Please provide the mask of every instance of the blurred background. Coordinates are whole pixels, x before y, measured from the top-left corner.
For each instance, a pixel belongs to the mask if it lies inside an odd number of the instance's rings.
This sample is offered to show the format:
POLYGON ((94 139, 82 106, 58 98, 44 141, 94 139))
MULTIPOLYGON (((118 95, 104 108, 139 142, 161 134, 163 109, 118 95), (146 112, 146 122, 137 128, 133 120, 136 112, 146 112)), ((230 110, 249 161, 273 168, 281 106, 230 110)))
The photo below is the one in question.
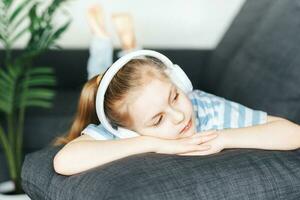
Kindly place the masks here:
MULTIPOLYGON (((137 40, 142 45, 151 48, 166 48, 209 49, 214 49, 243 4, 245 0, 189 0, 185 1, 181 0, 163 0, 165 1, 155 0, 150 1, 144 0, 72 0, 64 4, 64 8, 69 13, 73 20, 68 30, 62 36, 58 42, 62 47, 72 49, 72 48, 81 49, 87 48, 90 44, 91 34, 90 29, 87 23, 86 12, 88 7, 93 4, 99 4, 104 8, 105 16, 106 28, 114 35, 113 40, 115 47, 121 47, 113 29, 110 17, 114 12, 129 12, 133 17, 137 40)), ((21 48, 24 44, 25 36, 16 43, 16 48, 21 48)), ((60 23, 60 14, 56 18, 57 23, 60 23)))

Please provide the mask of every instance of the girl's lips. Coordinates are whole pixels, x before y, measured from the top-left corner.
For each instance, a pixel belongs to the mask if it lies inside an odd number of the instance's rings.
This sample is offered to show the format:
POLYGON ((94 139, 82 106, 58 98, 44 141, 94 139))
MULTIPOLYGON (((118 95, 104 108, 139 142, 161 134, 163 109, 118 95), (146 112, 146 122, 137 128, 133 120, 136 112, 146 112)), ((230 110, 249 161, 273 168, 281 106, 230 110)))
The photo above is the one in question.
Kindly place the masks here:
POLYGON ((181 130, 180 134, 185 132, 190 129, 191 125, 191 121, 192 123, 191 119, 190 119, 187 125, 181 130))

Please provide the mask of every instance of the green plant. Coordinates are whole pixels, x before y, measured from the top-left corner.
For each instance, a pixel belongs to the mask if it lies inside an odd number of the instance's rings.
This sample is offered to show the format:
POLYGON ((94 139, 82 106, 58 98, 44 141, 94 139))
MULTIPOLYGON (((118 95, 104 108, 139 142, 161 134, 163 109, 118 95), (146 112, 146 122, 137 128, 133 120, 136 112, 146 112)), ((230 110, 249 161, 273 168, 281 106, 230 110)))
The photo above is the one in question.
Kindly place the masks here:
POLYGON ((0 123, 0 142, 3 148, 7 161, 10 178, 14 181, 16 190, 15 193, 22 193, 20 173, 21 174, 22 159, 23 153, 22 149, 24 120, 26 108, 31 106, 49 108, 51 107, 53 98, 55 94, 54 88, 56 81, 53 69, 49 67, 38 67, 33 64, 36 58, 50 48, 58 49, 60 48, 56 43, 57 39, 66 31, 71 21, 70 19, 66 20, 61 26, 55 26, 53 21, 54 17, 62 3, 66 1, 60 0, 53 0, 45 6, 42 1, 32 0, 1 0, 0 5, 0 40, 5 52, 5 58, 0 67, 0 114, 1 118, 0 123), (29 36, 24 48, 20 50, 17 54, 12 54, 12 49, 17 41, 24 36, 29 36))

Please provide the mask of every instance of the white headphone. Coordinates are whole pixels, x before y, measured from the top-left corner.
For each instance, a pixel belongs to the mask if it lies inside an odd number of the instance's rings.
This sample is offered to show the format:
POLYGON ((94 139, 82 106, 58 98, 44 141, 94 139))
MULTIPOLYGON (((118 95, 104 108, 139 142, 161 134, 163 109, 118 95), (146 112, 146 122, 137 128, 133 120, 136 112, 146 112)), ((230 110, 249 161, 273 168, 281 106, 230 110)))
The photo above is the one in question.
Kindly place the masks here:
POLYGON ((114 135, 120 138, 127 138, 139 136, 139 134, 134 131, 124 128, 120 127, 116 127, 118 130, 114 129, 107 119, 104 110, 104 96, 110 82, 116 73, 127 63, 132 59, 142 56, 151 56, 159 59, 162 63, 166 65, 167 69, 165 71, 166 73, 174 84, 186 93, 192 92, 193 88, 192 84, 190 80, 183 70, 177 65, 172 63, 167 57, 162 54, 152 50, 138 50, 133 52, 132 52, 125 55, 120 58, 109 67, 105 72, 101 80, 97 91, 96 100, 96 112, 100 122, 104 127, 108 131, 114 135))

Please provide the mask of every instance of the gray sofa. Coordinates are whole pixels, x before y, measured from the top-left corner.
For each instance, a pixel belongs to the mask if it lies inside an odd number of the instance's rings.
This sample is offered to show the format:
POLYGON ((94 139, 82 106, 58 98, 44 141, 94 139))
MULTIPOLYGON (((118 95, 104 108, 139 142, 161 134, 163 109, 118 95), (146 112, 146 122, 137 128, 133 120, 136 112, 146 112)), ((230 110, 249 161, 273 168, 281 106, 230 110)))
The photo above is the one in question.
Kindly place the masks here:
MULTIPOLYGON (((99 199, 150 200, 171 199, 182 200, 207 199, 211 200, 236 199, 270 200, 277 199, 291 200, 300 199, 300 150, 286 151, 273 151, 253 149, 227 149, 217 154, 205 156, 182 156, 148 153, 131 156, 114 161, 73 176, 62 176, 54 172, 52 162, 54 155, 63 146, 55 147, 48 146, 26 155, 22 170, 22 185, 27 194, 34 200, 77 199, 94 200, 99 199)), ((300 124, 300 0, 248 0, 244 5, 217 47, 211 54, 207 54, 205 62, 193 69, 181 65, 191 78, 194 85, 201 89, 243 104, 252 108, 264 110, 269 114, 283 117, 300 124)), ((193 55, 195 59, 198 55, 193 55)))

